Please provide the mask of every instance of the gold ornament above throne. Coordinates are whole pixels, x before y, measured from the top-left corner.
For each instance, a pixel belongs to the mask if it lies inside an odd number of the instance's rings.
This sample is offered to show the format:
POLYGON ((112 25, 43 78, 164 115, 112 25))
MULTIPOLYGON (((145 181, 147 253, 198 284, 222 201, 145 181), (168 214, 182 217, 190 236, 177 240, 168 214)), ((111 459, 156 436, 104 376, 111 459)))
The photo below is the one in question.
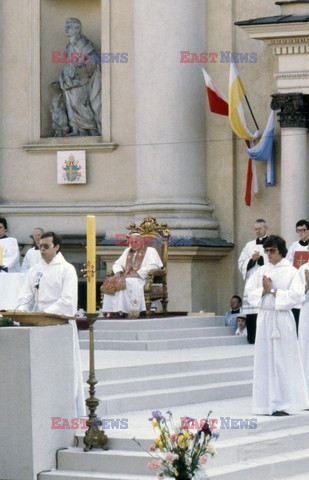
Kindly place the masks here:
POLYGON ((170 240, 171 234, 166 223, 158 224, 155 218, 148 216, 137 226, 135 223, 131 223, 129 227, 130 235, 134 233, 138 233, 144 237, 144 244, 148 247, 152 247, 156 249, 160 257, 163 264, 162 268, 157 270, 151 271, 148 275, 144 289, 147 318, 151 313, 151 306, 152 302, 157 300, 161 301, 163 314, 167 313, 168 296, 167 275, 168 251, 168 245, 170 240))

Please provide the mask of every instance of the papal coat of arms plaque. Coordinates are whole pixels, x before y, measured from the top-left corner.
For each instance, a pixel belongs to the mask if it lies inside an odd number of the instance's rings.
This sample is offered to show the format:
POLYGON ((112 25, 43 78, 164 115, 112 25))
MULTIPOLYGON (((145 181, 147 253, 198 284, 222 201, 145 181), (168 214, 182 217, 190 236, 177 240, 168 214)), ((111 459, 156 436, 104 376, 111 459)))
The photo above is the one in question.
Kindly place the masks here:
POLYGON ((74 151, 57 151, 57 184, 82 184, 86 183, 86 172, 85 151, 78 150, 74 151))

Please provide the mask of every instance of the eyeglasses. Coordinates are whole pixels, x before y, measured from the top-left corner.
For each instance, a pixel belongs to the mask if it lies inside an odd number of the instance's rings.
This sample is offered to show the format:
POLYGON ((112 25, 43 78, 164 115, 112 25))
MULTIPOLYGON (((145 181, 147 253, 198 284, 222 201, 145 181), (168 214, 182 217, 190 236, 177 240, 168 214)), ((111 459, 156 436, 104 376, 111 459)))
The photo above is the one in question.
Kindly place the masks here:
POLYGON ((307 228, 296 228, 296 232, 298 233, 302 233, 308 230, 307 228))
POLYGON ((278 250, 278 248, 265 248, 264 251, 266 254, 271 253, 271 254, 278 250))
POLYGON ((41 243, 38 245, 39 249, 48 249, 53 246, 53 243, 41 243))

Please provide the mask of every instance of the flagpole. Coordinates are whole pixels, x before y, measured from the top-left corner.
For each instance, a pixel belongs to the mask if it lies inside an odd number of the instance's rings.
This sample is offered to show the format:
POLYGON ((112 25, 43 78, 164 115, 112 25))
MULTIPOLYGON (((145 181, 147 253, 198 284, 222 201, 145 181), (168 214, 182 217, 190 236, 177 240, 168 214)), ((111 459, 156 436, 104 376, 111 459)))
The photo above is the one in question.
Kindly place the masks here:
POLYGON ((259 128, 255 118, 252 110, 250 105, 246 94, 244 96, 246 100, 248 107, 254 121, 255 125, 257 129, 258 131, 259 129, 259 128))

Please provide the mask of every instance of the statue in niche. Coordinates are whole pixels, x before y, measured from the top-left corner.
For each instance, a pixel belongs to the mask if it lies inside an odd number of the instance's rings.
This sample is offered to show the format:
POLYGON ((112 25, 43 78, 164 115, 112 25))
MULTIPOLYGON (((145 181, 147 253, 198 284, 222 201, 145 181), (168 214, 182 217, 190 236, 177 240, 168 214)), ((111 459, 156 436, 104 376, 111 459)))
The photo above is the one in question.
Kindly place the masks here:
POLYGON ((60 61, 63 65, 63 69, 57 82, 53 82, 52 85, 61 89, 63 93, 54 95, 51 105, 52 123, 54 135, 59 137, 68 136, 87 136, 102 135, 101 120, 101 71, 100 64, 95 53, 95 49, 93 44, 86 36, 82 34, 82 26, 80 20, 76 18, 68 18, 66 21, 65 30, 66 36, 70 39, 60 61))

